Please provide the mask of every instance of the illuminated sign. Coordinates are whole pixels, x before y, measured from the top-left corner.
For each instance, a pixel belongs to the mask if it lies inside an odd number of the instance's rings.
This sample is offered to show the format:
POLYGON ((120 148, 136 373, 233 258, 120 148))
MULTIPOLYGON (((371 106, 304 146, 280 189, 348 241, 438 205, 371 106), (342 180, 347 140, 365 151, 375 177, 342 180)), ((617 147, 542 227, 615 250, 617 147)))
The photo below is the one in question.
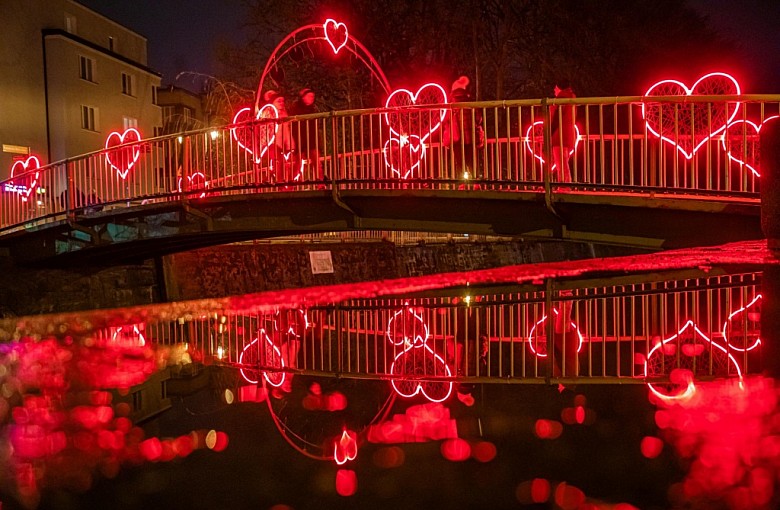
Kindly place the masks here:
POLYGON ((726 129, 738 113, 741 103, 737 102, 714 101, 710 103, 669 103, 652 102, 652 96, 696 96, 737 95, 741 94, 738 82, 728 74, 716 72, 705 75, 698 79, 691 88, 676 80, 665 80, 657 82, 648 89, 641 105, 642 113, 648 132, 674 147, 687 159, 691 159, 696 152, 709 140, 726 129))

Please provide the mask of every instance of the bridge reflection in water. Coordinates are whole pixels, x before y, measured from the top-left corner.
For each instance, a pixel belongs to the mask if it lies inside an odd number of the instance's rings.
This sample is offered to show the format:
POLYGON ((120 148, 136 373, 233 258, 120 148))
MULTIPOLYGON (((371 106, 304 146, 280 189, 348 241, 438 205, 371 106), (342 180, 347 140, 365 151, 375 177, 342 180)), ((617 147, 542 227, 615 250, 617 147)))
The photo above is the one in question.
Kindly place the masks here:
POLYGON ((187 344, 191 357, 238 367, 248 383, 264 382, 283 387, 295 374, 411 382, 407 397, 419 390, 433 400, 445 399, 454 383, 520 383, 656 383, 665 396, 683 396, 690 380, 707 380, 719 377, 737 377, 760 370, 761 343, 759 333, 761 272, 675 279, 621 278, 610 284, 585 280, 539 286, 465 287, 427 295, 349 301, 249 315, 219 309, 198 317, 183 317, 169 321, 154 321, 144 324, 146 339, 163 344, 187 344))

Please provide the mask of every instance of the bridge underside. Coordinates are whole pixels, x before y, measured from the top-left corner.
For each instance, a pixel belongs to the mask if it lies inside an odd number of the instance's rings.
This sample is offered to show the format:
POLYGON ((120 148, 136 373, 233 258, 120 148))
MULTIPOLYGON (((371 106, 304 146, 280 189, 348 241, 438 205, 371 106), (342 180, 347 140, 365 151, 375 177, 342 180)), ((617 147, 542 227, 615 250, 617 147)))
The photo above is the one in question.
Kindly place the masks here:
POLYGON ((52 265, 88 263, 98 259, 115 262, 132 261, 212 245, 256 239, 303 234, 341 231, 386 230, 489 235, 533 239, 558 239, 661 249, 711 245, 763 237, 760 226, 760 206, 754 202, 697 196, 663 196, 634 193, 558 193, 547 203, 543 192, 516 192, 473 190, 344 190, 334 194, 331 190, 230 195, 180 200, 163 199, 135 205, 123 203, 51 222, 41 225, 31 225, 3 236, 0 242, 18 262, 52 265))

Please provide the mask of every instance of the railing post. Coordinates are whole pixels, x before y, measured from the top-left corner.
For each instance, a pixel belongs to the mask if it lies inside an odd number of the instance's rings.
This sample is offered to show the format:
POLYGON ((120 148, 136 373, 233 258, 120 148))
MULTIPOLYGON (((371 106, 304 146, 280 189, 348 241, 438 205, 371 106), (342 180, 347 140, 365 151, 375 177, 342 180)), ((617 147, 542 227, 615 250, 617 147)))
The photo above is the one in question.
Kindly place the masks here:
POLYGON ((182 177, 182 191, 188 191, 189 189, 190 176, 192 175, 192 163, 191 156, 192 158, 191 143, 191 135, 186 135, 183 140, 183 154, 182 177))
POLYGON ((552 296, 554 291, 552 278, 548 278, 545 282, 545 298, 544 315, 546 316, 545 327, 547 361, 545 372, 545 378, 548 384, 554 372, 554 365, 556 362, 554 348, 555 318, 554 316, 552 296))
POLYGON ((76 188, 74 182, 74 174, 73 167, 74 163, 72 161, 66 160, 65 164, 66 170, 65 208, 66 217, 71 221, 75 219, 75 201, 75 192, 76 188))
MULTIPOLYGON (((761 168, 761 224, 769 250, 780 259, 780 119, 764 124, 760 132, 761 168)), ((780 377, 780 348, 778 348, 778 332, 780 332, 780 269, 770 265, 764 269, 762 310, 761 317, 762 358, 764 373, 775 378, 780 377)))
POLYGON ((543 155, 545 163, 543 169, 543 180, 545 195, 549 195, 551 191, 551 173, 552 175, 551 165, 553 164, 550 109, 547 103, 547 98, 543 98, 541 102, 543 121, 543 155))

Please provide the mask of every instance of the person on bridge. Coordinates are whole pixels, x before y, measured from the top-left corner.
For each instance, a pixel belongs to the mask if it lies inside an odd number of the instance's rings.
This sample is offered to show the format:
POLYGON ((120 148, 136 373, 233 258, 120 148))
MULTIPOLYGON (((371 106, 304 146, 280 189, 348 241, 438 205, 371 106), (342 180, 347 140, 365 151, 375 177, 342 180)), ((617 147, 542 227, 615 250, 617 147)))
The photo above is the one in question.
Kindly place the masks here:
MULTIPOLYGON (((470 109, 452 108, 445 119, 442 126, 442 145, 453 150, 455 176, 470 179, 474 178, 479 168, 479 155, 475 153, 474 148, 481 148, 484 144, 484 131, 482 127, 482 112, 478 109, 470 109)), ((452 83, 450 102, 468 102, 474 100, 467 90, 470 82, 468 76, 461 76, 452 83)))
MULTIPOLYGON (((550 111, 551 140, 555 172, 551 176, 553 181, 562 182, 572 182, 572 176, 569 161, 571 153, 576 141, 575 126, 575 105, 552 105, 550 111)), ((576 97, 568 79, 563 78, 558 80, 554 88, 555 97, 563 99, 576 97)))
POLYGON ((290 122, 282 121, 288 116, 284 96, 274 91, 267 91, 263 97, 276 108, 279 121, 279 126, 275 136, 274 145, 268 152, 270 164, 277 182, 288 182, 292 181, 293 173, 295 145, 290 122))
MULTIPOLYGON (((292 127, 293 131, 293 136, 298 152, 298 160, 297 165, 301 168, 303 167, 299 165, 306 165, 312 170, 312 174, 311 178, 319 182, 324 182, 324 171, 319 162, 318 139, 317 120, 310 120, 301 121, 292 127)), ((299 98, 292 106, 289 112, 291 116, 304 115, 308 115, 317 113, 318 109, 315 103, 315 92, 309 88, 304 88, 299 93, 299 98)))

